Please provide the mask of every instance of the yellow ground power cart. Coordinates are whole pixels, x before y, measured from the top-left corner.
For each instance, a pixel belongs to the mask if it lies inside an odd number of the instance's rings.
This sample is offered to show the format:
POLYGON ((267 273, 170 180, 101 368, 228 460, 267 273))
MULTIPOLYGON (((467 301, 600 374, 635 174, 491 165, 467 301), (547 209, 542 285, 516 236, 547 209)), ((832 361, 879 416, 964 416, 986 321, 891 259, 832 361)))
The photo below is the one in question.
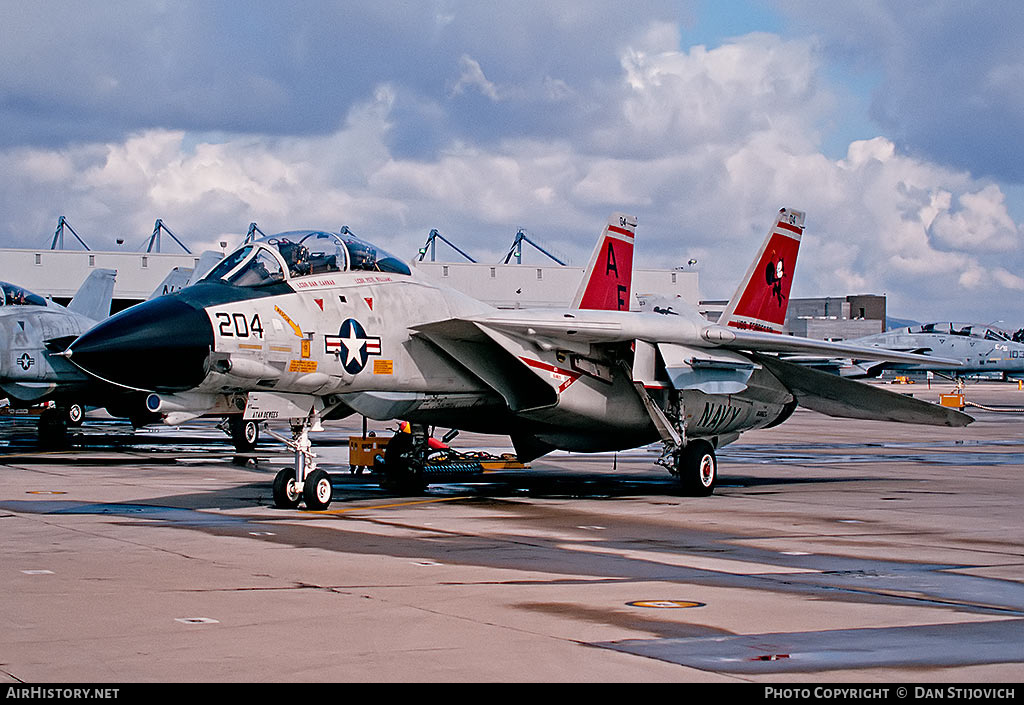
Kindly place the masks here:
POLYGON ((374 462, 374 457, 379 454, 383 455, 390 438, 373 436, 349 436, 349 449, 350 471, 355 474, 360 474, 367 469, 372 469, 374 462))
POLYGON ((951 394, 940 394, 940 405, 944 407, 955 408, 961 410, 965 409, 965 398, 963 394, 958 394, 955 393, 951 394))
MULTIPOLYGON (((480 451, 460 452, 454 449, 446 448, 431 454, 424 469, 433 474, 455 474, 468 471, 480 471, 504 469, 527 469, 529 465, 519 462, 513 454, 495 455, 480 451)), ((349 436, 349 451, 350 471, 355 474, 360 474, 365 470, 373 470, 374 458, 378 455, 384 455, 390 437, 366 436, 349 436)))

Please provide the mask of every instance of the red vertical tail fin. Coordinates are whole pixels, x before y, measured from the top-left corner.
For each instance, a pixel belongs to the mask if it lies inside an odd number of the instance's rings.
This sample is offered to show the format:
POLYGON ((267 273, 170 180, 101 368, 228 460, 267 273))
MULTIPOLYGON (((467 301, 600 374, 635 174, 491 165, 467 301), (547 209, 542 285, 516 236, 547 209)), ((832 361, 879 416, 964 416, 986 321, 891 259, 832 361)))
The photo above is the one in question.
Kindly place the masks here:
POLYGON ((804 227, 805 213, 783 207, 743 280, 718 321, 721 325, 738 328, 782 333, 788 307, 790 291, 800 242, 804 227))
POLYGON ((596 310, 628 310, 630 306, 634 237, 637 221, 635 217, 615 212, 602 232, 572 303, 573 308, 596 310))

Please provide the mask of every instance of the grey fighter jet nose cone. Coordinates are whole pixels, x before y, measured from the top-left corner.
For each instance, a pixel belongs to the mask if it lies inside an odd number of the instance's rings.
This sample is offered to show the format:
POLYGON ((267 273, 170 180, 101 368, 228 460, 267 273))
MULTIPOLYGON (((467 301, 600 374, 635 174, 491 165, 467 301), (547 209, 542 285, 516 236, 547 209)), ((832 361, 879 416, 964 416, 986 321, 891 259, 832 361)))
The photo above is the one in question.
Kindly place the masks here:
POLYGON ((213 344, 213 332, 209 319, 203 310, 194 308, 177 298, 164 296, 132 307, 102 322, 75 340, 69 348, 71 361, 86 372, 103 380, 127 387, 151 391, 180 391, 190 389, 202 382, 208 371, 209 354, 213 344))

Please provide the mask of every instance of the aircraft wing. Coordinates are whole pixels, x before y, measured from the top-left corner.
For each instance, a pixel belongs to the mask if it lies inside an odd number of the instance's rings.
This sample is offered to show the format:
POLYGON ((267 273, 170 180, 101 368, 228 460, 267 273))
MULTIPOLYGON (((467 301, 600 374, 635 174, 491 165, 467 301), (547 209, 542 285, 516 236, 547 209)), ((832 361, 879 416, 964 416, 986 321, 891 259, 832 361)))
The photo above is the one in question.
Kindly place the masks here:
MULTIPOLYGON (((685 309, 678 318, 646 313, 614 311, 561 311, 541 312, 532 311, 504 311, 463 319, 482 328, 500 331, 532 342, 542 349, 560 349, 579 350, 581 346, 607 344, 641 340, 655 344, 672 343, 700 348, 721 348, 744 352, 812 355, 911 363, 941 364, 956 367, 961 365, 960 361, 881 348, 818 340, 775 333, 736 329, 710 324, 698 314, 687 315, 685 309)), ((444 325, 437 323, 414 327, 418 330, 444 325)))
POLYGON ((780 380, 796 398, 799 405, 835 417, 893 421, 921 424, 961 427, 971 423, 973 418, 959 411, 888 391, 874 386, 854 381, 785 361, 770 355, 754 355, 755 359, 780 380))

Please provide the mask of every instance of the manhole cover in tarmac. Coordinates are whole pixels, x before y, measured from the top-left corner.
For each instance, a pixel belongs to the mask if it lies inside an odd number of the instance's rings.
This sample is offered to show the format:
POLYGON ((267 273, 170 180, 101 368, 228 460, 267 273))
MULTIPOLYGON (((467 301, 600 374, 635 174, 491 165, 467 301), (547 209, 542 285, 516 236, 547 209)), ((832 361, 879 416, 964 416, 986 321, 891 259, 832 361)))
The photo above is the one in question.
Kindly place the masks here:
POLYGON ((691 601, 669 600, 642 600, 626 603, 630 606, 646 608, 672 609, 701 607, 706 605, 703 603, 691 601))

